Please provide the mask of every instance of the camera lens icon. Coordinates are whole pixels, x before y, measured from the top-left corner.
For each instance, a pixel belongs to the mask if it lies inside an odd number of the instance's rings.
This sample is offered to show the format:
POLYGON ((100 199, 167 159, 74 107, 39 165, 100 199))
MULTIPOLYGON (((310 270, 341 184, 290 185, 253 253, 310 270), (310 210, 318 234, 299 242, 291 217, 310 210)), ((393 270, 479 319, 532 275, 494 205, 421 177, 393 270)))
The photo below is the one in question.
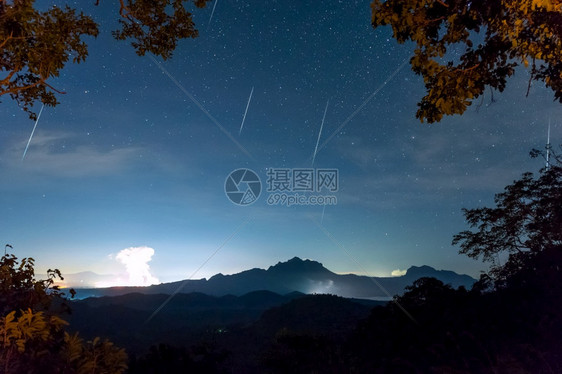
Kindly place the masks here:
POLYGON ((227 196, 234 204, 244 206, 253 204, 258 199, 261 192, 261 182, 257 174, 253 171, 249 169, 236 169, 230 173, 226 179, 224 188, 227 196))

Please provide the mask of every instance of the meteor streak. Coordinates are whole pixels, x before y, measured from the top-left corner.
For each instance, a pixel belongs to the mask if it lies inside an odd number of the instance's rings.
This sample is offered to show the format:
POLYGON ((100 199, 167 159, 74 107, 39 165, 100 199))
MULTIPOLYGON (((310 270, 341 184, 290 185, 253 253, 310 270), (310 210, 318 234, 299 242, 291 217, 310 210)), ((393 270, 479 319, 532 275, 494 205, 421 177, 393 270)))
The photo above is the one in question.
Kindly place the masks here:
POLYGON ((319 143, 321 136, 325 119, 329 103, 329 100, 328 100, 326 105, 322 120, 321 125, 318 136, 317 141, 314 152, 312 160, 312 165, 310 166, 313 166, 317 152, 319 143))
POLYGON ((218 0, 215 0, 210 17, 208 24, 208 26, 209 26, 212 20, 218 0))
POLYGON ((38 115, 37 119, 35 123, 32 131, 26 146, 22 157, 22 161, 23 161, 25 157, 29 146, 35 131, 40 118, 42 112, 44 107, 44 104, 43 104, 38 115))
POLYGON ((384 82, 353 112, 346 119, 326 140, 320 145, 319 150, 325 147, 331 140, 335 136, 340 132, 340 130, 348 124, 367 104, 372 99, 382 90, 407 63, 410 60, 405 59, 402 63, 394 72, 390 74, 384 82))
POLYGON ((253 86, 251 90, 251 91, 247 104, 244 114, 243 118, 239 132, 239 136, 240 135, 244 124, 247 113, 249 107, 253 92, 254 88, 253 86))
POLYGON ((191 93, 184 88, 182 84, 165 69, 152 55, 148 55, 149 57, 156 65, 190 100, 214 123, 237 147, 247 156, 251 159, 255 161, 255 160, 248 150, 243 146, 215 119, 202 105, 191 93))

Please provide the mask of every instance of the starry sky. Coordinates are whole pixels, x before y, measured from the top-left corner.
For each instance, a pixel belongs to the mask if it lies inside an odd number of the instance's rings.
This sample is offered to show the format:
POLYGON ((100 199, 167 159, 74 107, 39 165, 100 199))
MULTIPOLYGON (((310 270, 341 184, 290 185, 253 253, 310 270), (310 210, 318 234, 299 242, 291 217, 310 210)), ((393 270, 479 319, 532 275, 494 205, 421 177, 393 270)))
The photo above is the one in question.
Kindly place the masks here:
POLYGON ((217 0, 216 7, 194 10, 194 20, 200 31, 199 38, 181 41, 171 60, 136 55, 131 45, 112 39, 119 11, 114 2, 80 2, 78 6, 100 24, 100 36, 88 39, 89 57, 83 64, 69 65, 50 84, 68 93, 59 96, 60 106, 44 108, 25 158, 21 159, 35 122, 6 97, 0 105, 0 238, 13 246, 17 257, 35 257, 39 274, 55 267, 68 274, 85 271, 125 276, 128 264, 122 259, 140 252, 141 272, 150 273, 150 282, 208 277, 219 272, 229 274, 256 267, 264 268, 295 256, 317 260, 334 272, 389 276, 392 272, 423 264, 477 276, 487 265, 460 255, 451 244, 452 235, 467 228, 461 209, 493 204, 493 195, 526 171, 538 171, 545 163, 527 156, 531 148, 544 148, 549 119, 553 144, 562 140, 562 108, 544 86, 535 82, 526 98, 528 71, 518 69, 504 93, 486 94, 478 110, 474 104, 463 116, 447 117, 437 124, 422 124, 415 118, 416 104, 424 93, 423 81, 405 64, 414 46, 396 44, 389 27, 374 30, 370 24, 370 1, 291 1, 217 0), (268 205, 267 170, 296 168, 338 169, 337 205, 268 205), (262 181, 261 195, 252 205, 238 206, 225 195, 225 180, 233 169, 252 169, 262 181))

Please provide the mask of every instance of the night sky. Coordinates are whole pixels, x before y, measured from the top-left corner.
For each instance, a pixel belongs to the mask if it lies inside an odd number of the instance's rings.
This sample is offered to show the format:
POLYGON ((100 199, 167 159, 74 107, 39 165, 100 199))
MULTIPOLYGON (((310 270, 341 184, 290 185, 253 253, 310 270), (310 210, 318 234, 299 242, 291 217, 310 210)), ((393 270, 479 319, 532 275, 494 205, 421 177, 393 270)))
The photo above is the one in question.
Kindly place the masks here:
POLYGON ((101 25, 98 39, 88 38, 89 56, 85 63, 67 66, 51 85, 67 92, 55 108, 45 106, 24 159, 23 153, 35 123, 5 96, 0 105, 0 238, 13 246, 17 257, 35 257, 39 274, 57 266, 64 274, 85 271, 115 275, 115 284, 135 283, 126 276, 127 257, 139 256, 137 272, 151 276, 147 283, 207 277, 219 272, 229 274, 255 267, 264 268, 295 256, 317 260, 334 272, 389 276, 393 271, 423 264, 477 276, 487 265, 458 254, 458 248, 451 245, 452 235, 467 228, 461 209, 493 204, 493 195, 526 171, 538 171, 545 162, 528 157, 530 149, 545 147, 549 119, 553 144, 562 140, 562 105, 553 101, 553 93, 537 82, 526 99, 528 71, 518 69, 504 93, 486 94, 478 111, 475 104, 462 116, 447 117, 439 124, 422 124, 415 118, 416 104, 424 94, 423 81, 403 64, 413 51, 412 44, 400 45, 391 37, 390 27, 375 30, 371 27, 369 1, 288 1, 218 0, 211 20, 212 6, 193 12, 201 36, 180 43, 171 60, 137 55, 128 43, 115 41, 109 32, 117 27, 118 5, 104 0, 98 8, 89 1, 78 4, 101 25), (273 169, 286 170, 298 168, 338 169, 339 190, 329 194, 337 197, 337 205, 293 206, 267 205, 267 172, 273 169), (261 179, 261 195, 252 205, 238 206, 225 195, 225 180, 233 170, 242 168, 252 169, 261 179), (322 132, 313 166, 312 160, 321 125, 322 132))

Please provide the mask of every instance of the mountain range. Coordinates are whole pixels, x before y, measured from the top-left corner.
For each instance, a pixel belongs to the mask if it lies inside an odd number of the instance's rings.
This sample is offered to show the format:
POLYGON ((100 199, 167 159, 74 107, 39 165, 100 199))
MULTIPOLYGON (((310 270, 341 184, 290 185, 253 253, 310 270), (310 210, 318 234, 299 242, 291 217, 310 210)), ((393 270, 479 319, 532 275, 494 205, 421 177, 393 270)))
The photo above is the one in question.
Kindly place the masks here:
POLYGON ((325 268, 321 263, 311 260, 305 260, 295 257, 285 262, 280 262, 266 269, 255 268, 230 275, 217 274, 208 279, 190 280, 185 280, 143 287, 76 288, 77 298, 124 295, 130 293, 157 294, 191 293, 196 292, 218 297, 228 295, 240 296, 251 292, 264 290, 283 295, 295 292, 307 294, 331 294, 349 298, 376 299, 389 299, 394 295, 403 293, 406 286, 410 285, 416 280, 423 277, 434 277, 455 288, 462 286, 469 289, 476 280, 467 275, 444 270, 437 270, 429 266, 411 266, 403 276, 389 277, 373 277, 351 274, 337 274, 325 268))
POLYGON ((77 331, 85 339, 92 339, 97 336, 108 338, 133 356, 147 354, 154 359, 160 357, 157 366, 169 363, 169 354, 179 347, 191 347, 195 363, 205 358, 226 355, 219 365, 227 372, 263 373, 262 363, 278 349, 285 353, 282 341, 294 341, 298 344, 324 344, 328 341, 345 341, 361 322, 368 318, 374 309, 388 302, 374 299, 389 299, 388 295, 402 294, 407 286, 422 277, 434 277, 456 288, 460 286, 470 288, 475 280, 471 277, 450 271, 436 270, 428 266, 411 266, 403 276, 391 277, 370 277, 351 274, 337 274, 325 268, 321 263, 296 257, 285 262, 280 262, 266 269, 252 269, 230 275, 218 274, 208 279, 187 280, 144 287, 76 288, 78 299, 70 302, 72 313, 65 318, 71 325, 70 331, 77 331), (158 357, 158 350, 164 352, 167 356, 158 357))

